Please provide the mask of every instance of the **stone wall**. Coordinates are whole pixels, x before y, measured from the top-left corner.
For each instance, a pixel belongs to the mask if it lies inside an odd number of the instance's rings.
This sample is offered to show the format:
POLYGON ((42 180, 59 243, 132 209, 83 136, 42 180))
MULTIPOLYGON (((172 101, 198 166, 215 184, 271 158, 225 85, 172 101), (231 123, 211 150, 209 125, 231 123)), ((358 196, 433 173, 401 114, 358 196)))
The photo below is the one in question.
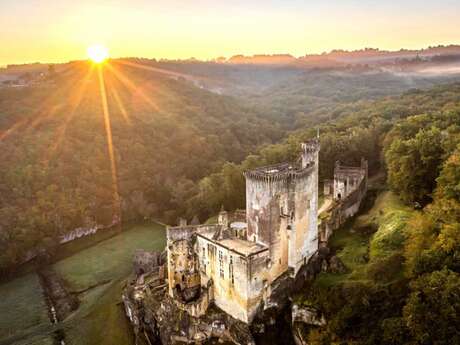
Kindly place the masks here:
POLYGON ((77 228, 61 236, 59 242, 61 244, 67 243, 77 239, 95 234, 99 231, 105 229, 110 228, 120 223, 120 219, 116 216, 109 225, 106 225, 96 224, 92 226, 88 227, 83 227, 77 228))
MULTIPOLYGON (((338 179, 333 182, 341 188, 338 190, 344 193, 345 197, 336 197, 331 208, 327 211, 326 216, 322 218, 318 227, 318 230, 320 246, 324 246, 333 232, 346 222, 346 220, 352 217, 358 212, 362 202, 367 192, 368 172, 367 162, 363 160, 360 168, 349 168, 354 178, 348 178, 349 184, 348 182, 346 187, 342 182, 347 179, 347 176, 341 172, 338 179), (358 180, 356 176, 360 177, 358 180)), ((334 196, 338 196, 338 191, 334 189, 334 196)), ((334 175, 337 177, 338 173, 334 175)))
POLYGON ((200 282, 198 272, 198 267, 194 250, 194 235, 198 227, 194 226, 185 226, 181 227, 167 227, 167 249, 168 277, 169 295, 172 297, 178 297, 178 293, 183 292, 190 288, 199 289, 200 282))

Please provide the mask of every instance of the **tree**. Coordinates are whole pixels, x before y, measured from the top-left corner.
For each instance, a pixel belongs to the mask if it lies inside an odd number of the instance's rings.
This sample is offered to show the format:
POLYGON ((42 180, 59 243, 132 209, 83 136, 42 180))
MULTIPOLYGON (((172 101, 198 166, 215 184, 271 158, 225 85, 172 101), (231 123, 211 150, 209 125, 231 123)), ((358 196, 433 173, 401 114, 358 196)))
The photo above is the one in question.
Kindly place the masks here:
POLYGON ((410 332, 415 339, 420 344, 456 344, 460 343, 460 275, 444 268, 443 270, 423 275, 411 283, 411 292, 403 309, 403 317, 410 332))
POLYGON ((404 201, 408 203, 418 202, 422 204, 427 204, 431 199, 431 194, 436 184, 436 179, 439 174, 443 155, 441 131, 436 127, 426 130, 421 128, 415 137, 407 140, 396 138, 385 152, 385 157, 388 173, 388 182, 393 191, 399 194, 404 201))

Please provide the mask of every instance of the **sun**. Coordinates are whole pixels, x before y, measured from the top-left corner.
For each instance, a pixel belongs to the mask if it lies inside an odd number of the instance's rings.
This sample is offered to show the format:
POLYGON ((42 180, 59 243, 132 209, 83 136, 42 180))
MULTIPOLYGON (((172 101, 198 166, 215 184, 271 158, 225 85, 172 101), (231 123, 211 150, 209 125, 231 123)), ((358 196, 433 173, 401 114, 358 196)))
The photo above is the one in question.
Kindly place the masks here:
POLYGON ((90 59, 91 60, 95 63, 101 63, 105 61, 109 56, 109 52, 107 48, 105 46, 97 44, 98 45, 93 45, 88 47, 87 50, 87 54, 90 59))

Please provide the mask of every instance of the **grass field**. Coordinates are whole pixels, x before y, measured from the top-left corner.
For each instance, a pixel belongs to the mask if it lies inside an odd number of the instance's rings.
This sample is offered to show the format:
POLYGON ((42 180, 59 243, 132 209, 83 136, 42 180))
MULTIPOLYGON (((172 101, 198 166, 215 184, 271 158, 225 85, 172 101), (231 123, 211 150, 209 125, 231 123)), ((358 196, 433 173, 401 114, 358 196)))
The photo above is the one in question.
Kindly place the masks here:
MULTIPOLYGON (((92 286, 97 286, 77 295, 81 301, 79 309, 68 317, 61 325, 65 332, 67 345, 94 345, 98 344, 117 345, 131 345, 133 340, 130 326, 125 318, 121 301, 121 292, 123 283, 132 271, 133 254, 136 249, 157 250, 165 249, 165 232, 163 226, 155 224, 143 224, 126 227, 122 233, 98 243, 66 258, 54 264, 54 268, 68 282, 70 290, 76 292, 84 290, 92 286)), ((0 344, 29 345, 51 345, 54 328, 49 322, 46 306, 38 279, 37 274, 31 273, 4 284, 0 285, 0 344)))
POLYGON ((330 246, 350 271, 344 274, 321 273, 314 283, 325 287, 341 283, 356 281, 374 282, 375 278, 383 275, 392 278, 396 278, 403 272, 387 272, 391 268, 401 271, 402 267, 398 266, 404 245, 405 237, 404 229, 406 222, 411 215, 413 211, 404 205, 392 192, 384 191, 377 198, 372 208, 366 213, 359 216, 350 224, 336 231, 330 239, 330 246))
POLYGON ((126 277, 132 270, 133 255, 135 250, 139 248, 149 250, 160 250, 164 249, 165 243, 165 238, 164 231, 162 226, 149 224, 150 225, 138 225, 114 237, 99 243, 76 254, 60 261, 53 266, 56 270, 70 285, 71 291, 80 291, 101 282, 113 279, 118 279, 126 277))
POLYGON ((25 329, 42 324, 47 324, 49 321, 46 306, 37 274, 31 273, 1 285, 0 286, 0 339, 15 335, 25 329))
POLYGON ((125 317, 121 299, 122 283, 132 271, 133 254, 136 249, 155 250, 163 250, 165 246, 165 237, 164 226, 150 224, 146 225, 138 225, 112 238, 97 244, 59 262, 54 265, 55 269, 69 284, 69 288, 73 291, 81 291, 98 284, 102 284, 78 295, 81 302, 80 308, 65 321, 66 342, 70 345, 90 345, 94 344, 127 345, 132 343, 131 329, 125 317))

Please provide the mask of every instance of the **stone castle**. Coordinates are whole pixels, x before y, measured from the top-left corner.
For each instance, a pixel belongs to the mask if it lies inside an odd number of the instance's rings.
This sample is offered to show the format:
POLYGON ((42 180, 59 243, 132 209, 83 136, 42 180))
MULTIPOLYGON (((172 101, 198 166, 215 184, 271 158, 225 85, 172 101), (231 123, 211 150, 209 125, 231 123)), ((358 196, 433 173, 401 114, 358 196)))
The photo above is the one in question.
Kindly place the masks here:
POLYGON ((167 252, 169 296, 186 303, 198 299, 212 299, 219 308, 235 318, 247 323, 251 322, 262 302, 270 296, 272 283, 284 273, 294 278, 299 270, 318 249, 317 213, 318 209, 318 163, 319 143, 316 139, 302 145, 301 159, 295 164, 282 164, 259 168, 245 173, 246 183, 246 212, 238 212, 231 217, 226 211, 220 212, 217 225, 185 225, 167 228, 167 252))
POLYGON ((212 326, 216 321, 206 321, 208 310, 213 305, 237 322, 251 324, 260 311, 275 306, 280 290, 289 290, 293 283, 303 279, 303 274, 319 256, 320 248, 326 245, 331 233, 358 211, 367 189, 367 162, 363 160, 360 167, 346 167, 337 162, 334 173, 334 180, 324 181, 324 195, 330 206, 323 208, 320 222, 318 215, 318 171, 320 146, 317 138, 301 144, 300 158, 294 163, 286 163, 258 168, 244 173, 246 181, 246 209, 232 212, 220 211, 216 224, 187 224, 182 220, 178 226, 167 227, 166 235, 167 239, 166 254, 156 255, 153 261, 147 257, 137 256, 137 281, 127 288, 123 298, 127 314, 136 329, 150 328, 152 334, 159 334, 167 342, 174 338, 190 341, 202 333, 215 336, 212 326), (171 318, 181 310, 189 319, 186 332, 183 325, 170 326, 171 318))

